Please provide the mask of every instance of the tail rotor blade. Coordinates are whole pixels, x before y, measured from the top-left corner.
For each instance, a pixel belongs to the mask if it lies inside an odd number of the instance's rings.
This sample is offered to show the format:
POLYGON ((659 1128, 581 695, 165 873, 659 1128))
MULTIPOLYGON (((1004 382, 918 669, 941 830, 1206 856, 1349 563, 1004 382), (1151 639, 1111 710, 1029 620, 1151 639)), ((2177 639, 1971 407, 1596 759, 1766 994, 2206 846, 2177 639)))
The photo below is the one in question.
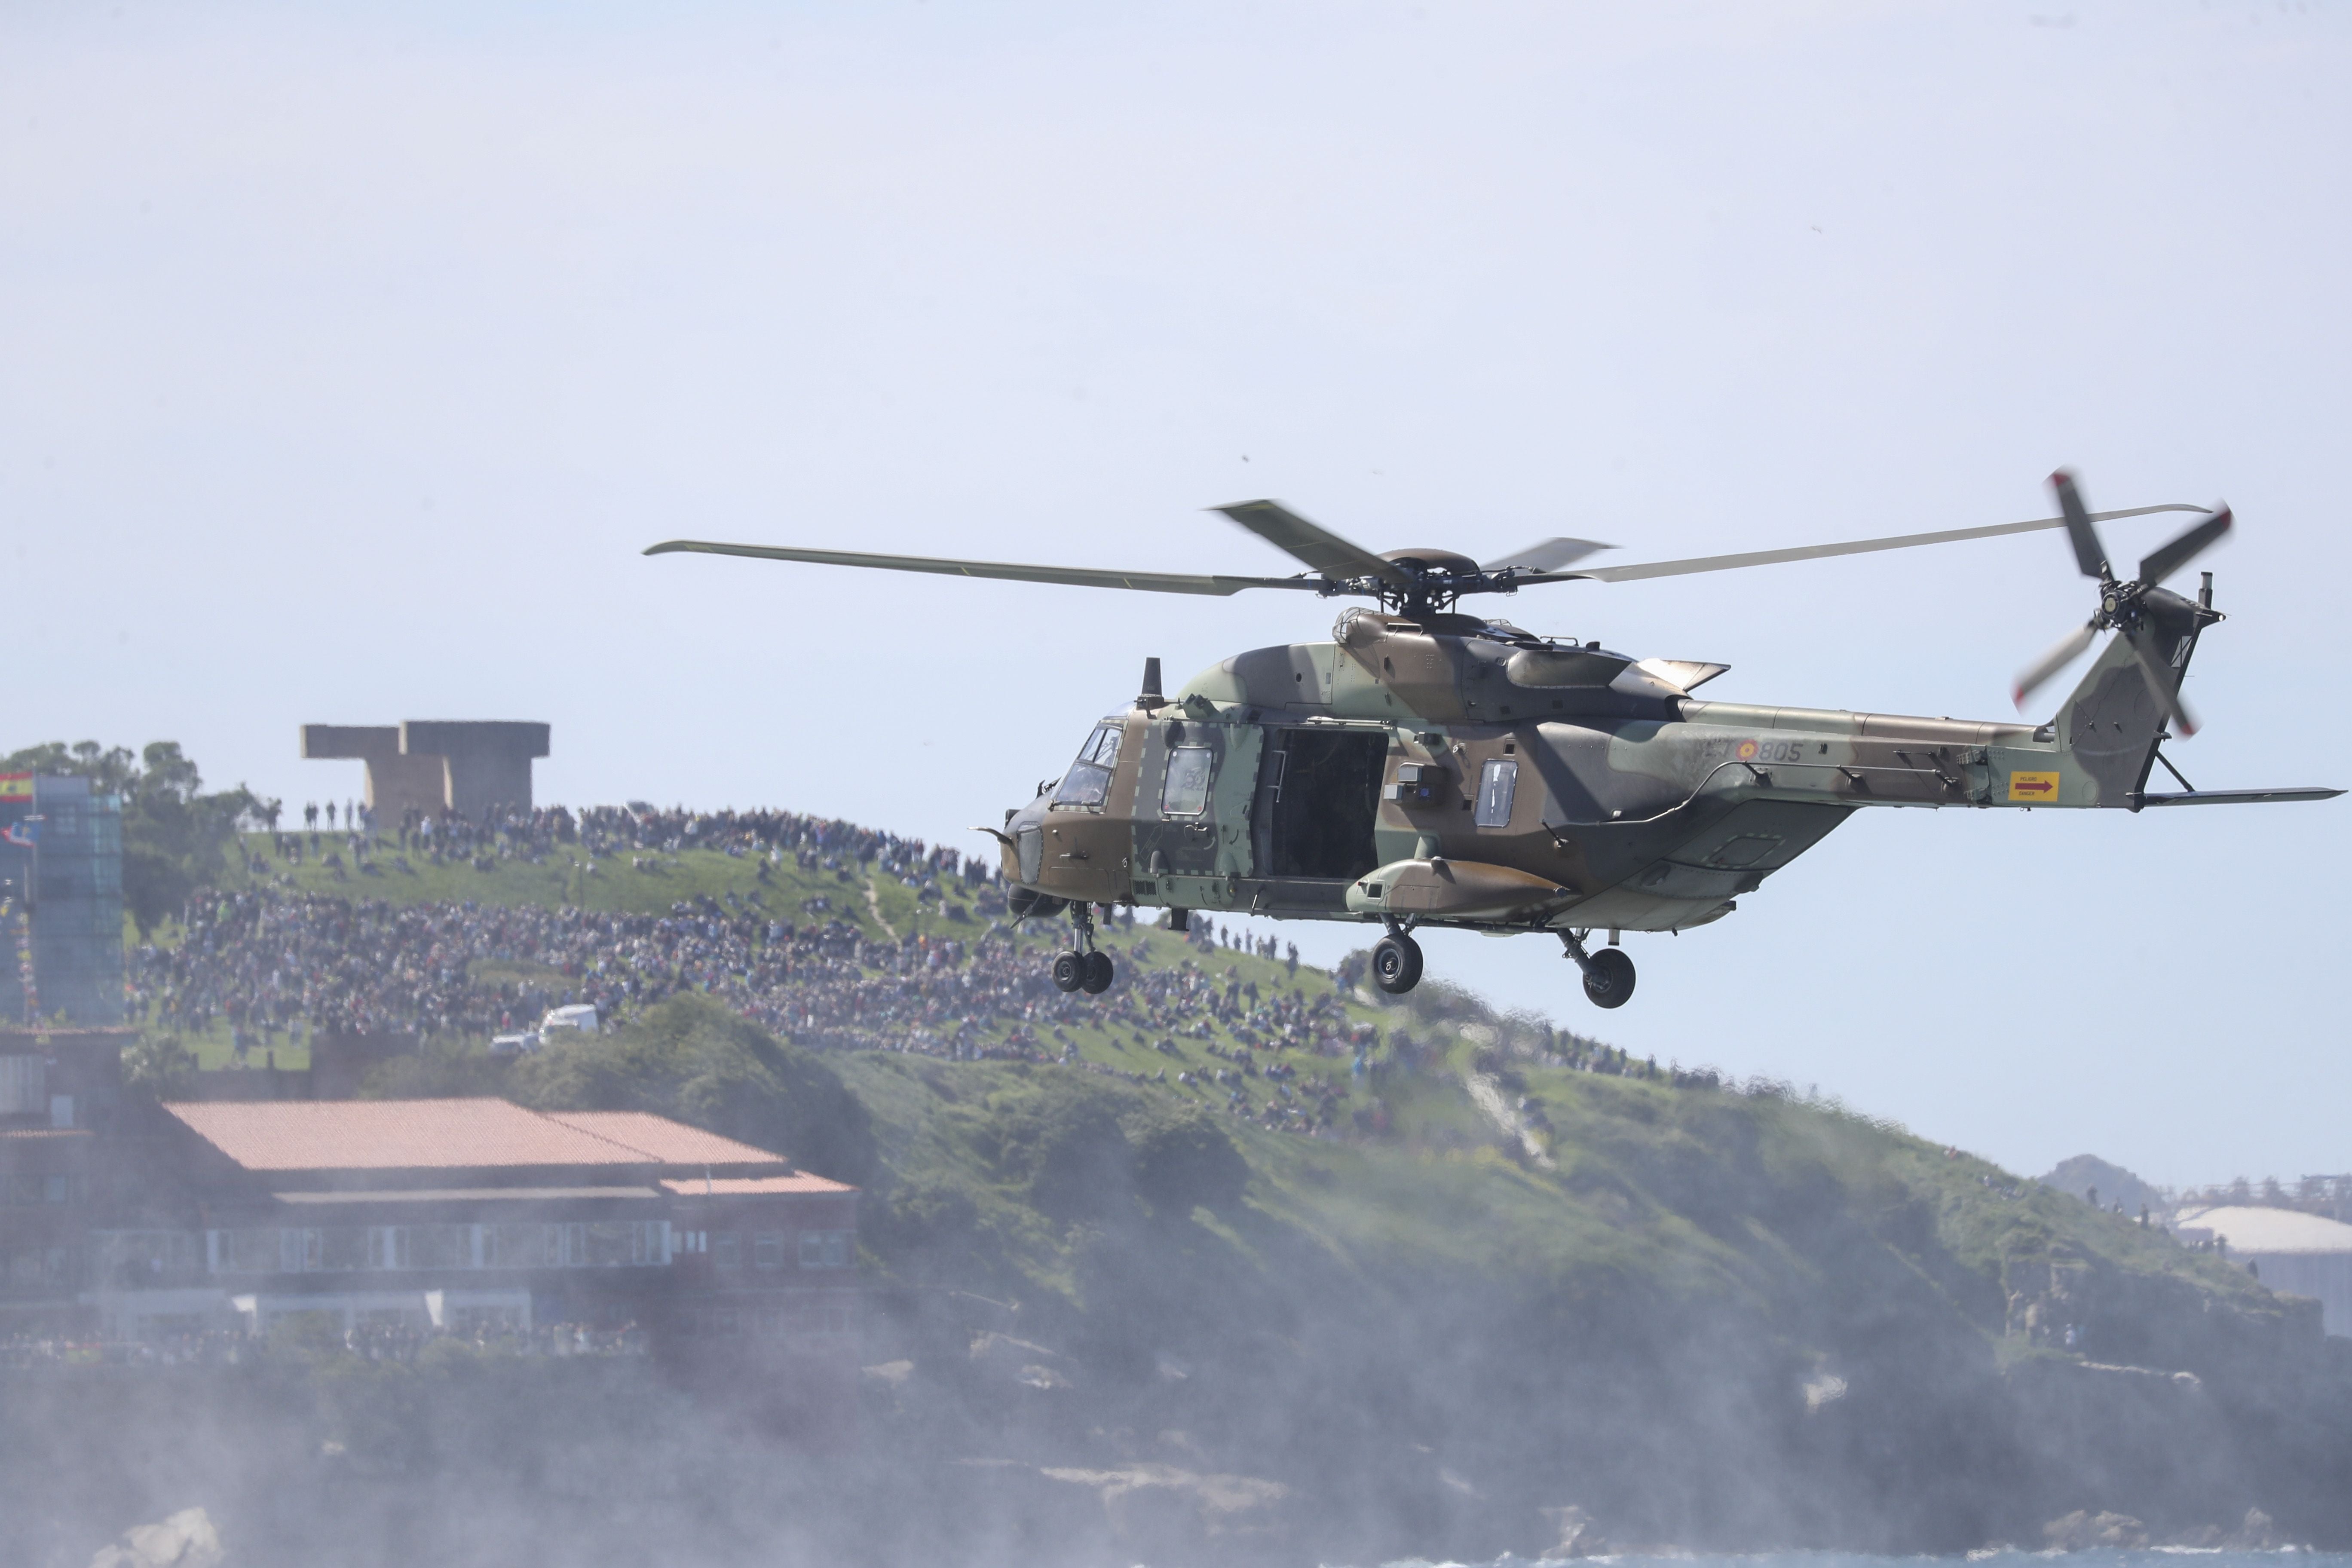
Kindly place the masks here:
POLYGON ((2220 505, 2211 516, 2181 533, 2144 558, 2139 565, 2139 582, 2152 587, 2169 576, 2226 535, 2233 525, 2233 516, 2226 503, 2220 505))
POLYGON ((2149 646, 2147 634, 2143 630, 2128 637, 2128 643, 2139 669, 2159 708, 2163 710, 2183 738, 2194 736, 2200 726, 2179 695, 2177 683, 2149 646))
POLYGON ((2039 659, 2018 676, 2013 685, 2013 700, 2021 711, 2029 696, 2089 647, 2095 636, 2095 623, 2090 623, 2076 630, 2049 650, 2039 659))
POLYGON ((2081 573, 2085 576, 2104 581, 2111 574, 2107 557, 2071 473, 2062 468, 2051 477, 2081 573))

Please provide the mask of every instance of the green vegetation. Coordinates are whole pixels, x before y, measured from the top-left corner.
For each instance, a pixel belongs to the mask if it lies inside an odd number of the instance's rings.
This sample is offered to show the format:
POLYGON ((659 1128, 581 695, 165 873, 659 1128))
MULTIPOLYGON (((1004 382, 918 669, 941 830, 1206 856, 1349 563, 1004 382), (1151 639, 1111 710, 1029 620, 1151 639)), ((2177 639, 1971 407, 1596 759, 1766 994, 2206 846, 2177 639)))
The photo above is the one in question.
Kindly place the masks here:
POLYGON ((120 795, 122 803, 122 879, 126 915, 143 937, 179 909, 197 888, 215 885, 226 871, 227 856, 239 824, 266 822, 277 816, 280 803, 260 799, 242 785, 228 791, 204 794, 198 766, 172 741, 151 742, 136 758, 126 749, 86 741, 73 744, 54 742, 16 751, 0 761, 0 773, 28 773, 89 777, 96 789, 120 795))

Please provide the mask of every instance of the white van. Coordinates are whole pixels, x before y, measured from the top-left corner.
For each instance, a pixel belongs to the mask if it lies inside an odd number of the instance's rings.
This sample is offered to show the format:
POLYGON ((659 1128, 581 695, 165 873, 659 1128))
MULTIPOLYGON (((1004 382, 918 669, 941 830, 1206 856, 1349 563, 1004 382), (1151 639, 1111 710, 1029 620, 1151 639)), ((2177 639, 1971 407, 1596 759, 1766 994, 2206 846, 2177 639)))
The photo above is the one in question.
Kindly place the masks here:
POLYGON ((545 1014, 540 1026, 539 1035, 541 1045, 551 1044, 559 1032, 570 1030, 593 1035, 601 1032, 598 1010, 593 1005, 578 1004, 552 1008, 545 1014))

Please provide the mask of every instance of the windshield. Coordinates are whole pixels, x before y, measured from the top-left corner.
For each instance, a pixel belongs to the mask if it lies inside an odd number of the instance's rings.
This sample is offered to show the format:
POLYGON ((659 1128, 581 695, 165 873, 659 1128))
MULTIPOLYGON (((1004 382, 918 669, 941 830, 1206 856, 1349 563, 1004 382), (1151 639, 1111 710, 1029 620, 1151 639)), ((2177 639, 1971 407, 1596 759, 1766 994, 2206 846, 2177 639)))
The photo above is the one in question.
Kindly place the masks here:
POLYGON ((1080 750, 1077 757, 1054 793, 1051 803, 1056 805, 1099 806, 1107 796, 1120 747, 1121 731, 1118 724, 1108 721, 1097 726, 1080 750))

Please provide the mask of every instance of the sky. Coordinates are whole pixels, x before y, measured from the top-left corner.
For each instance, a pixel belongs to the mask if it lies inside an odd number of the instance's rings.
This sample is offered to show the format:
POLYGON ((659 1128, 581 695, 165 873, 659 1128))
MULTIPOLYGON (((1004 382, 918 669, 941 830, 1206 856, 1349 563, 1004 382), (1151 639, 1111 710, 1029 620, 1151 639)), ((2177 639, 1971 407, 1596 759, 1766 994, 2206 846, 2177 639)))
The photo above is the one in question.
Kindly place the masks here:
MULTIPOLYGON (((180 740, 210 779, 299 802, 358 795, 360 764, 300 762, 296 726, 455 717, 551 721, 541 800, 788 806, 971 848, 1162 658, 1172 681, 1239 649, 1325 637, 1336 604, 1273 594, 1210 601, 638 552, 675 536, 1163 570, 1283 575, 1296 565, 1204 508, 1271 496, 1375 550, 1435 544, 1485 558, 1553 533, 1606 540, 1628 562, 2045 517, 2051 468, 2074 467, 2095 509, 2227 498, 2239 513, 2189 692, 2207 728, 2172 751, 2199 786, 2352 783, 2352 746, 2330 699, 2347 553, 2337 484, 2348 398, 2352 28, 2340 4, 1122 5, 175 6, 124 3, 0 9, 0 516, 17 651, 1 742, 180 740)), ((1550 942, 1430 934, 1430 973, 1658 1058, 1783 1079, 2031 1173, 2090 1151, 2168 1184, 2352 1171, 2352 1074, 2336 969, 2352 803, 2152 813, 1864 812, 1711 928, 1627 939, 1642 976, 1628 1007, 1597 1014, 1550 942)), ((1530 589, 1502 614, 1641 655, 1729 663, 1710 698, 2004 719, 2009 677, 2093 607, 2055 534, 1700 577, 1530 589)), ((1322 963, 1365 941, 1356 927, 1281 927, 1322 963)), ((2178 520, 2113 524, 2111 553, 2134 561, 2178 520)))

